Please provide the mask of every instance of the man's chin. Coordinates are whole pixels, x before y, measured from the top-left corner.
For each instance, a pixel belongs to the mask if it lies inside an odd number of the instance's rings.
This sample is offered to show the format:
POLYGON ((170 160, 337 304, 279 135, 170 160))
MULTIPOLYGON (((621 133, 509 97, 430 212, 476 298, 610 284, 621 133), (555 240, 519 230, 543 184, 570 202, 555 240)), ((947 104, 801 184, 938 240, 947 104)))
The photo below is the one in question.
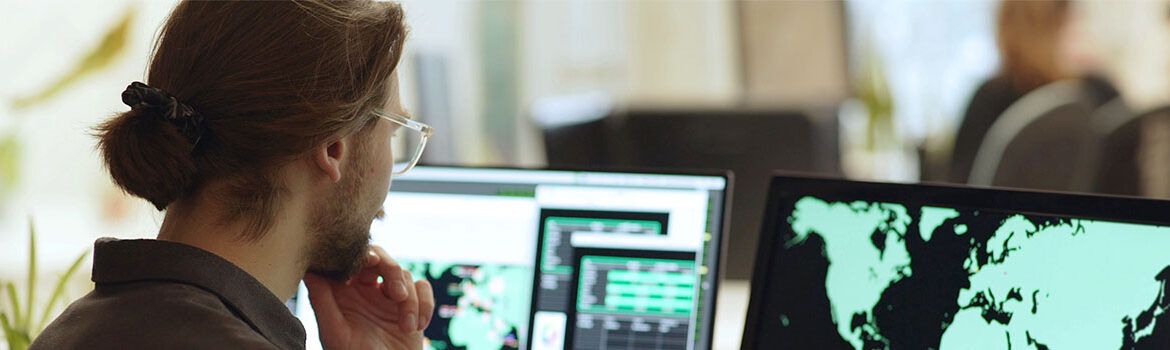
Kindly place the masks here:
POLYGON ((341 282, 347 281, 351 278, 353 273, 348 271, 335 270, 319 269, 309 269, 308 272, 318 276, 326 278, 334 281, 341 282))
POLYGON ((323 259, 319 259, 308 267, 307 272, 315 274, 336 281, 346 281, 358 273, 362 268, 369 250, 368 240, 362 241, 360 245, 356 244, 350 245, 340 251, 335 251, 324 254, 323 259))

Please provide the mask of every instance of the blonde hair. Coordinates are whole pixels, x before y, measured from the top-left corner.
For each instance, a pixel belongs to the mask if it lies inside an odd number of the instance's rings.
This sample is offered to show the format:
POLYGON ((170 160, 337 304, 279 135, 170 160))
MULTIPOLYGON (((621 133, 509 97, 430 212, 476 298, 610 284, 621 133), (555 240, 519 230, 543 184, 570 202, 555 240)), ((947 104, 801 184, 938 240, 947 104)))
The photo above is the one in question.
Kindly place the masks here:
POLYGON ((1057 58, 1060 34, 1068 19, 1070 3, 1066 0, 1004 0, 999 8, 997 28, 997 38, 1001 61, 1000 75, 1009 80, 1014 87, 1022 91, 1027 91, 1063 78, 1067 75, 1057 58))

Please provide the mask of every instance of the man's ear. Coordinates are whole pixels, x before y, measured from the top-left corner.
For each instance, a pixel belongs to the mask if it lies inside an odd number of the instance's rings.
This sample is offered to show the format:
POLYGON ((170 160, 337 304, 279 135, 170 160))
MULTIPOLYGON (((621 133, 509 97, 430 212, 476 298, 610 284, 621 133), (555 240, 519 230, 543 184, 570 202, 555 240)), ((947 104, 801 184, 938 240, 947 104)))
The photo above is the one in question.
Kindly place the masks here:
POLYGON ((318 147, 312 154, 313 162, 322 173, 335 183, 341 180, 342 160, 348 156, 348 147, 344 139, 337 139, 318 147))

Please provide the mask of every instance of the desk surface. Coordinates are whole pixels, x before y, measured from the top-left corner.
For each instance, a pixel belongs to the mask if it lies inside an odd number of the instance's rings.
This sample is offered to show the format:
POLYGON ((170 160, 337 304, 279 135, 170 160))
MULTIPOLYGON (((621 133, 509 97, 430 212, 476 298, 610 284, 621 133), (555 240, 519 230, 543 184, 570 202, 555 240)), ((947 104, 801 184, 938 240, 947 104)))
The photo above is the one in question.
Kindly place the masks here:
POLYGON ((732 350, 739 349, 743 332, 750 292, 750 282, 743 280, 724 280, 720 287, 717 300, 714 335, 713 350, 732 350))

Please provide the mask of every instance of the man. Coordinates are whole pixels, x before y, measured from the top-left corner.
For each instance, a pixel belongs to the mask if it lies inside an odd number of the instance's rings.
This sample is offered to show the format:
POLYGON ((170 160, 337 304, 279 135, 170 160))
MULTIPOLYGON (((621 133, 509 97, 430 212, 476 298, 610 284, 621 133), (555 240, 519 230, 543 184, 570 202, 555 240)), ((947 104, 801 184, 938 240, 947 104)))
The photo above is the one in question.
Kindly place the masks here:
POLYGON ((166 213, 157 240, 97 240, 94 252, 94 290, 70 306, 33 344, 33 349, 154 349, 293 349, 305 347, 305 329, 284 305, 304 278, 318 321, 322 343, 329 349, 420 349, 423 330, 431 320, 434 301, 429 283, 416 282, 380 248, 368 246, 370 222, 380 215, 392 173, 402 173, 417 161, 417 153, 404 168, 394 169, 391 136, 430 129, 403 117, 395 71, 407 32, 399 5, 366 1, 336 2, 180 2, 163 27, 150 63, 147 83, 132 83, 120 96, 131 109, 97 127, 98 147, 115 183, 130 194, 147 200, 166 213))

